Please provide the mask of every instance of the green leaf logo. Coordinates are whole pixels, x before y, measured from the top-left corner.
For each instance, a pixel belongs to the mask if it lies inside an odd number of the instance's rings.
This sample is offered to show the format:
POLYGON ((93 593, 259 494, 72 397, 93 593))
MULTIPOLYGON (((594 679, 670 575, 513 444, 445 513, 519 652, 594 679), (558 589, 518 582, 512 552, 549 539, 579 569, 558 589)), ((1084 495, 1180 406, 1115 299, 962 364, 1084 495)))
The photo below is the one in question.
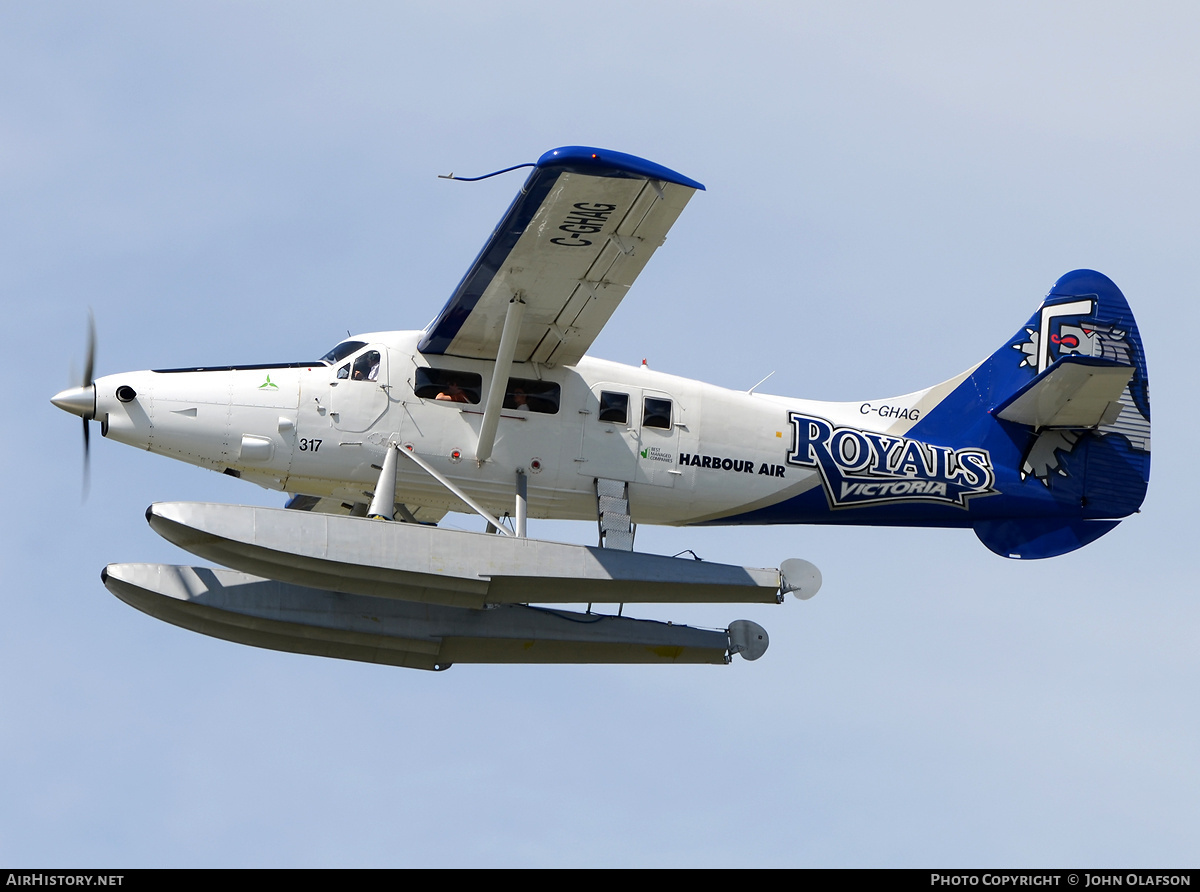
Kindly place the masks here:
POLYGON ((266 381, 257 389, 270 389, 277 390, 278 388, 276 384, 271 381, 269 373, 267 374, 266 381))
POLYGON ((648 454, 648 449, 640 451, 640 454, 642 458, 647 458, 648 454))

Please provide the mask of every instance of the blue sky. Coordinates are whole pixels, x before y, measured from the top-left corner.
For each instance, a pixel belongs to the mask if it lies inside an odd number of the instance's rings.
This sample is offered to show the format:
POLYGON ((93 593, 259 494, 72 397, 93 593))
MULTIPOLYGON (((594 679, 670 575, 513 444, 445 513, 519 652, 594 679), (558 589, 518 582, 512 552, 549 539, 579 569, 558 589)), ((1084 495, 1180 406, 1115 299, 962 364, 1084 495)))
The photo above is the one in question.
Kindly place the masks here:
MULTIPOLYGON (((5 4, 0 14, 0 286, 16 383, 0 452, 11 482, 2 538, 6 619, 0 631, 0 862, 16 866, 660 865, 1194 865, 1200 852, 1200 668, 1194 548, 1194 368, 1176 347, 1194 340, 1200 12, 1184 4, 1055 3, 763 4, 614 2, 582 11, 551 4, 215 3, 5 4), (674 607, 661 615, 712 627, 746 616, 769 629, 772 647, 761 661, 721 667, 457 667, 439 675, 260 651, 210 639, 154 621, 111 597, 98 579, 108 561, 186 561, 144 524, 149 502, 182 499, 279 504, 279 495, 93 437, 91 499, 79 505, 80 425, 48 404, 81 356, 88 306, 99 321, 98 371, 311 358, 351 331, 423 327, 441 306, 516 191, 521 173, 470 185, 435 176, 489 172, 576 142, 644 155, 705 183, 595 346, 593 354, 745 389, 773 370, 769 391, 821 399, 879 398, 940 382, 988 354, 1015 331, 1062 272, 1088 266, 1110 275, 1131 301, 1147 348, 1155 423, 1154 476, 1143 512, 1082 552, 1040 563, 995 558, 969 532, 808 528, 639 530, 639 548, 766 567, 804 556, 822 568, 826 586, 813 601, 773 607, 674 607)), ((532 534, 591 543, 594 527, 535 522, 532 534)))

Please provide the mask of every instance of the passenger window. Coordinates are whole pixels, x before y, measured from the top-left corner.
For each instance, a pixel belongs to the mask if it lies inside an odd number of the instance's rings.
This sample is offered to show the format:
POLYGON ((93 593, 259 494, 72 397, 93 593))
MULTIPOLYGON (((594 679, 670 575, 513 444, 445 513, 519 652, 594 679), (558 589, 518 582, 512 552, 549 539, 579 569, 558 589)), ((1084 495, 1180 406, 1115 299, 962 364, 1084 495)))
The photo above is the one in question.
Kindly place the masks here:
POLYGON ((481 374, 424 367, 417 367, 414 383, 414 393, 418 398, 445 402, 478 404, 481 398, 482 382, 481 374))
MULTIPOLYGON (((372 350, 362 354, 354 361, 352 379, 358 381, 377 381, 380 362, 380 352, 372 350)), ((341 373, 339 369, 339 378, 341 373)))
POLYGON ((519 412, 525 411, 549 414, 555 414, 559 411, 560 395, 560 386, 556 383, 531 379, 508 378, 503 408, 519 412))
POLYGON ((642 426, 646 428, 671 429, 672 400, 647 397, 644 400, 644 408, 642 426))
POLYGON ((628 409, 629 395, 624 393, 601 391, 599 401, 599 421, 618 424, 628 424, 628 409))

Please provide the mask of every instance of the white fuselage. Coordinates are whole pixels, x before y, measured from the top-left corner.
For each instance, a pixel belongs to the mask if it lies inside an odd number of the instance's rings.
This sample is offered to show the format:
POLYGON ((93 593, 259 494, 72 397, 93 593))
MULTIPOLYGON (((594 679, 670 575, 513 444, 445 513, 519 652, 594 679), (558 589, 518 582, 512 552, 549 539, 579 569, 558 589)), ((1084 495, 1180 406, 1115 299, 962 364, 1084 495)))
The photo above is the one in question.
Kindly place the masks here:
MULTIPOLYGON (((516 473, 527 474, 529 517, 595 519, 597 478, 628 481, 631 518, 638 523, 679 524, 716 520, 797 495, 821 483, 814 471, 787 463, 792 441, 788 410, 815 412, 836 424, 902 435, 953 383, 878 403, 820 403, 735 391, 653 371, 584 357, 576 366, 555 368, 514 363, 509 378, 540 382, 544 398, 528 401, 544 411, 508 407, 500 412, 494 449, 485 463, 474 459, 494 362, 423 354, 415 350, 421 332, 391 332, 355 336, 366 345, 331 365, 124 373, 96 380, 96 416, 109 438, 284 491, 340 500, 347 505, 369 502, 389 442, 405 444, 474 499, 498 515, 512 511, 516 473), (457 402, 417 393, 431 368, 437 372, 478 376, 477 402, 457 402), (380 355, 372 380, 356 380, 346 369, 375 350, 380 355), (623 419, 619 410, 621 394, 627 397, 623 419)), ((465 510, 462 502, 416 465, 405 460, 398 469, 397 500, 411 509, 465 510)))

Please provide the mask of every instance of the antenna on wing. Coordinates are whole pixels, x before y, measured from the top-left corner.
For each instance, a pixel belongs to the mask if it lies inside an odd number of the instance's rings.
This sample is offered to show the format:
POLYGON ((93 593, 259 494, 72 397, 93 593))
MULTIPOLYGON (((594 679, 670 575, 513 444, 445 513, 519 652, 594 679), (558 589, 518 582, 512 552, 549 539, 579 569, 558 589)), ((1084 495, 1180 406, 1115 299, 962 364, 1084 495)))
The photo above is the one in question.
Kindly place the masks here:
POLYGON ((531 162, 517 165, 480 176, 471 178, 455 176, 453 172, 447 175, 438 175, 438 178, 469 182, 473 182, 482 180, 496 176, 518 169, 528 167, 537 167, 536 163, 531 162))

